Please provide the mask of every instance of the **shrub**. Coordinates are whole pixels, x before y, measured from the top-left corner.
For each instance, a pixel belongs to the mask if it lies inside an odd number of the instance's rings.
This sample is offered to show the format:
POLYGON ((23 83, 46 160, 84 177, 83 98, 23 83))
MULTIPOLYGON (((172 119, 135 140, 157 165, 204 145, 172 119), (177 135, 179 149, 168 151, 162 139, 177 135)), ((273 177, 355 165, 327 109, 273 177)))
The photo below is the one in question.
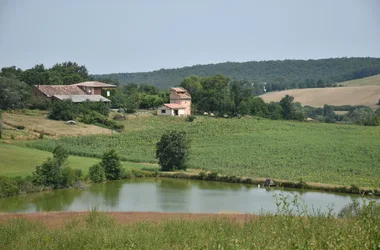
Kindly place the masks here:
POLYGON ((93 182, 101 182, 105 180, 105 174, 104 169, 100 163, 98 163, 89 168, 89 179, 93 182))
POLYGON ((115 150, 111 149, 110 151, 105 152, 102 158, 101 165, 104 170, 106 179, 109 180, 114 180, 121 179, 122 173, 122 169, 120 159, 115 150))
POLYGON ((119 121, 125 120, 125 116, 121 114, 117 113, 116 113, 113 118, 114 120, 119 121))
POLYGON ((12 178, 0 176, 0 198, 5 197, 16 195, 19 193, 19 188, 14 178, 12 178))
POLYGON ((51 100, 47 98, 39 97, 31 97, 28 102, 28 105, 29 109, 47 110, 51 108, 52 104, 51 100))
POLYGON ((186 121, 191 122, 193 122, 196 118, 197 117, 193 115, 189 115, 188 117, 187 115, 186 121))
POLYGON ((22 125, 18 125, 15 127, 19 130, 24 130, 25 128, 26 127, 22 125))
POLYGON ((67 187, 73 186, 76 183, 80 180, 82 179, 83 175, 82 171, 79 169, 74 169, 70 167, 64 167, 62 170, 62 186, 67 187))
POLYGON ((75 104, 70 100, 67 100, 63 101, 59 101, 53 102, 52 108, 50 113, 49 114, 49 118, 55 120, 64 120, 62 121, 74 120, 79 114, 79 110, 77 105, 75 104))
POLYGON ((188 153, 190 145, 190 141, 188 140, 185 132, 181 131, 177 131, 168 131, 162 135, 160 141, 156 145, 156 157, 159 161, 159 165, 161 166, 161 170, 165 171, 180 170, 186 170, 189 157, 188 153))

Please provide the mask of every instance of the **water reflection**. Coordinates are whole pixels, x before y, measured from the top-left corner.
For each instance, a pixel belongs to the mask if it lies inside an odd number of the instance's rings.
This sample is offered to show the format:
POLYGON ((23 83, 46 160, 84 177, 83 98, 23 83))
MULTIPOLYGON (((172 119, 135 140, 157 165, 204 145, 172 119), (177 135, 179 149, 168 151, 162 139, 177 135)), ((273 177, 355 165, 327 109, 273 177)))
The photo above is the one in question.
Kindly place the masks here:
POLYGON ((156 179, 156 189, 157 205, 160 210, 165 211, 184 211, 188 212, 191 200, 191 194, 192 184, 189 180, 167 179, 156 179))
POLYGON ((282 194, 292 199, 292 194, 296 194, 303 198, 308 207, 321 208, 327 211, 327 205, 335 204, 335 212, 337 212, 352 200, 361 197, 356 195, 326 193, 315 191, 290 189, 258 188, 253 185, 200 181, 177 179, 153 179, 141 179, 125 180, 94 184, 84 190, 80 189, 69 189, 10 197, 0 199, 0 212, 25 212, 48 211, 78 211, 89 210, 93 205, 98 205, 101 210, 110 211, 143 211, 176 212, 211 213, 225 212, 258 213, 262 210, 276 212, 277 208, 275 204, 276 199, 272 196, 282 194))

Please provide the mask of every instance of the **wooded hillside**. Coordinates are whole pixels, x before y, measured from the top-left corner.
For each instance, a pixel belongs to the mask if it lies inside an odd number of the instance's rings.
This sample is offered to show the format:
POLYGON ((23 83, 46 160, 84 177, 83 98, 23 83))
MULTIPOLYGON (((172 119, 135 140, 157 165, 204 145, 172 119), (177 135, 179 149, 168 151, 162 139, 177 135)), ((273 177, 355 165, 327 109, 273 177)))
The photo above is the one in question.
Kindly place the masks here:
POLYGON ((203 76, 210 76, 220 74, 231 77, 234 80, 246 80, 256 83, 267 82, 267 91, 280 90, 294 88, 329 87, 336 83, 365 77, 380 74, 380 58, 371 58, 339 58, 312 60, 294 60, 272 61, 255 61, 239 63, 235 62, 228 62, 216 64, 198 65, 174 69, 162 69, 150 72, 132 73, 118 73, 99 75, 91 75, 95 78, 100 79, 110 79, 119 81, 121 84, 134 83, 147 83, 152 84, 162 89, 166 89, 173 86, 178 86, 184 78, 192 75, 203 76))

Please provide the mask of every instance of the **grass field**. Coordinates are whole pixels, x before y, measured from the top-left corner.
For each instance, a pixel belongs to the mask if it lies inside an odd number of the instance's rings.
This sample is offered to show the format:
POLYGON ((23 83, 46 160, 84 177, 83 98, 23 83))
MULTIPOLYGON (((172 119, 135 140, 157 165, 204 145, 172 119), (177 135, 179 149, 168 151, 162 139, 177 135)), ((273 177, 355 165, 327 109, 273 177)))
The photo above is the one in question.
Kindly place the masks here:
POLYGON ((82 156, 99 157, 106 150, 114 148, 124 160, 136 162, 148 162, 155 163, 155 144, 166 129, 180 129, 187 132, 192 142, 192 147, 190 151, 190 167, 195 168, 216 171, 230 175, 256 177, 266 177, 297 181, 302 178, 304 181, 348 185, 354 184, 363 187, 380 187, 380 127, 369 127, 350 125, 324 124, 312 124, 296 122, 276 121, 257 118, 222 119, 199 117, 193 122, 186 122, 184 118, 151 116, 130 118, 125 121, 126 132, 115 135, 95 135, 83 137, 65 137, 58 140, 40 140, 21 143, 30 147, 51 151, 56 145, 61 144, 67 147, 71 154, 82 156))
POLYGON ((173 219, 154 223, 141 221, 136 223, 119 224, 117 220, 107 214, 94 211, 89 213, 84 219, 74 216, 65 221, 65 226, 53 229, 37 221, 22 219, 14 219, 6 223, 0 223, 0 245, 5 249, 29 249, 32 245, 34 249, 185 249, 378 249, 380 243, 379 224, 379 218, 367 214, 355 219, 337 219, 324 215, 313 217, 303 217, 279 215, 246 216, 246 221, 235 221, 227 216, 223 218, 195 219, 173 219))
MULTIPOLYGON (((0 176, 25 176, 30 174, 34 171, 36 166, 44 162, 48 157, 52 157, 52 154, 49 152, 28 148, 24 148, 0 143, 0 176)), ((89 167, 101 161, 99 159, 86 157, 70 156, 68 160, 70 167, 80 169, 87 174, 89 167)), ((147 168, 151 169, 153 166, 146 164, 140 164, 128 162, 122 162, 123 166, 127 168, 147 168)))
POLYGON ((290 95, 294 97, 295 102, 299 102, 303 105, 306 105, 316 107, 322 107, 326 104, 339 106, 344 105, 361 105, 368 106, 374 108, 379 108, 377 104, 380 98, 380 86, 354 86, 350 87, 322 88, 293 89, 276 92, 270 92, 261 96, 265 102, 269 102, 273 101, 277 102, 281 100, 285 95, 290 95))
POLYGON ((360 79, 353 80, 340 83, 338 84, 341 84, 345 86, 363 86, 376 85, 380 85, 380 75, 377 75, 373 76, 360 79))
POLYGON ((40 133, 44 133, 47 137, 74 136, 79 135, 102 134, 112 134, 111 130, 93 125, 79 123, 76 125, 69 125, 62 121, 56 121, 48 119, 43 115, 37 111, 24 110, 24 112, 19 111, 13 113, 3 112, 3 123, 7 126, 3 134, 3 139, 10 141, 12 134, 15 140, 30 139, 38 139, 40 133), (20 125, 24 126, 25 128, 21 130, 15 128, 20 125))

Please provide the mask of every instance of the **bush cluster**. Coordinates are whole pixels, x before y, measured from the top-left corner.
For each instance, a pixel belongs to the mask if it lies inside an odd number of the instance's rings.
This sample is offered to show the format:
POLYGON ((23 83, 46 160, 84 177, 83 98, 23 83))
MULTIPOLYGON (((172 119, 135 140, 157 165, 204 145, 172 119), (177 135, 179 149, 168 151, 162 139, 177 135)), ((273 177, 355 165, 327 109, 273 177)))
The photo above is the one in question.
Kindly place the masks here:
POLYGON ((70 100, 54 102, 52 106, 51 111, 49 114, 50 119, 67 121, 68 120, 73 120, 78 119, 83 122, 87 124, 94 124, 106 127, 111 129, 118 130, 123 130, 124 126, 111 119, 108 118, 109 113, 109 109, 108 105, 102 102, 93 102, 87 101, 83 103, 74 103, 70 100))

